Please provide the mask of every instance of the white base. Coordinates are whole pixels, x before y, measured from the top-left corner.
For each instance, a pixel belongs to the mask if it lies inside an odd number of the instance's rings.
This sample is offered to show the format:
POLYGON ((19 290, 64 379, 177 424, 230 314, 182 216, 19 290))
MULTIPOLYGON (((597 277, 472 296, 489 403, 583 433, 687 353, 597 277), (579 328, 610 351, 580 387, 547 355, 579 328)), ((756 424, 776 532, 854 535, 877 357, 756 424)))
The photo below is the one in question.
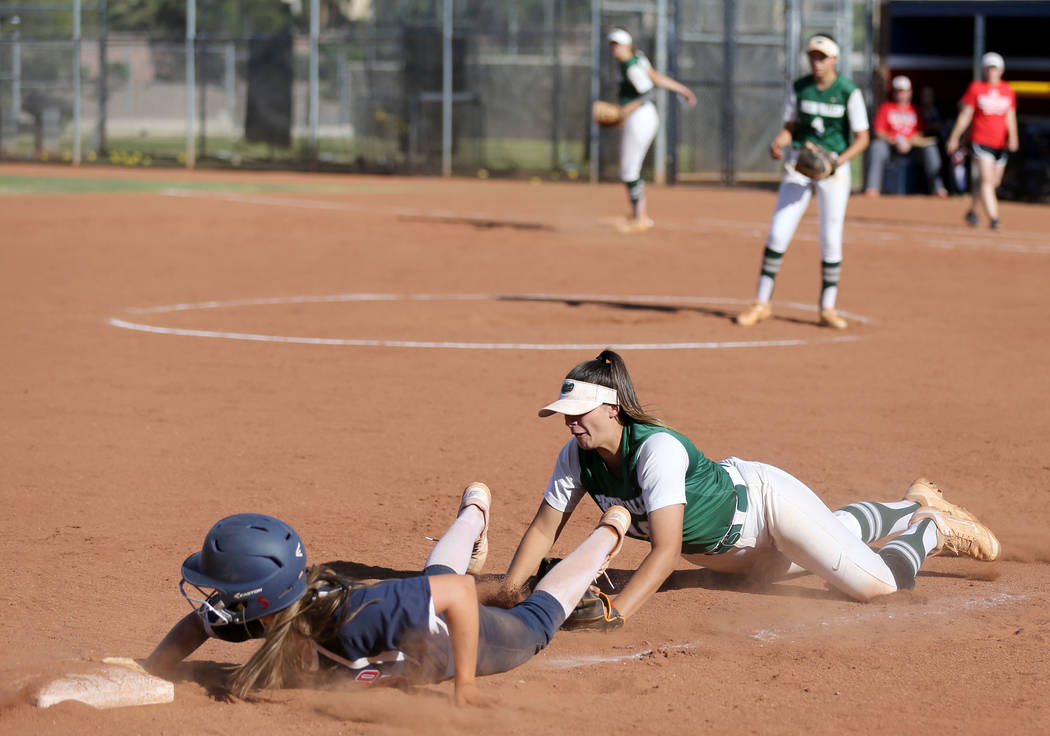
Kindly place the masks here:
POLYGON ((37 707, 46 708, 67 700, 73 700, 101 709, 172 702, 174 698, 174 687, 171 682, 120 666, 103 664, 96 672, 72 674, 53 681, 40 688, 33 702, 37 707))

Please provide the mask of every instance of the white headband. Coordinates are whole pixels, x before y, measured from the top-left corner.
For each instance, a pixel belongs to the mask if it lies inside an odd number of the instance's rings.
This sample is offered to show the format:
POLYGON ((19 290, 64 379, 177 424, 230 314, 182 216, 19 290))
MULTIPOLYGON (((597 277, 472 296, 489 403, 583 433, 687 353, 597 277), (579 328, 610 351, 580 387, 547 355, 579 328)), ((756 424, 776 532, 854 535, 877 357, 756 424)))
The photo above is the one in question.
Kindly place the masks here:
POLYGON ((617 394, 615 390, 601 385, 570 379, 565 379, 562 384, 558 400, 546 406, 537 413, 541 417, 546 417, 556 413, 560 413, 568 415, 580 415, 585 414, 603 404, 618 404, 617 394))

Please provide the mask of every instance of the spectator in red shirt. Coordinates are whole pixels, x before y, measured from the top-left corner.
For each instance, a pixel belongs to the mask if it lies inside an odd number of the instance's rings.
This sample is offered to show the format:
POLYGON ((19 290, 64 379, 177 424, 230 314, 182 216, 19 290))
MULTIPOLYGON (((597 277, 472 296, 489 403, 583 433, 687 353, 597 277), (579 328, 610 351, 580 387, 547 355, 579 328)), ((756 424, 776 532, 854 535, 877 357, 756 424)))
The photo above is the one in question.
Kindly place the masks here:
POLYGON ((923 136, 922 121, 912 102, 912 84, 907 76, 895 76, 892 83, 892 99, 882 103, 877 111, 873 126, 874 137, 869 150, 869 163, 867 171, 865 195, 872 197, 880 196, 885 167, 892 155, 921 156, 931 192, 940 197, 946 197, 948 193, 940 178, 941 161, 935 139, 923 136))
POLYGON ((996 191, 1001 182, 1009 152, 1017 152, 1019 145, 1016 112, 1016 97, 1011 87, 1002 80, 1005 65, 1002 56, 990 51, 982 57, 984 81, 973 81, 962 98, 960 112, 946 144, 946 151, 950 156, 959 149, 960 137, 970 124, 971 151, 978 165, 980 187, 974 187, 972 203, 964 219, 972 226, 978 225, 977 206, 982 204, 993 229, 998 229, 1000 224, 996 191))

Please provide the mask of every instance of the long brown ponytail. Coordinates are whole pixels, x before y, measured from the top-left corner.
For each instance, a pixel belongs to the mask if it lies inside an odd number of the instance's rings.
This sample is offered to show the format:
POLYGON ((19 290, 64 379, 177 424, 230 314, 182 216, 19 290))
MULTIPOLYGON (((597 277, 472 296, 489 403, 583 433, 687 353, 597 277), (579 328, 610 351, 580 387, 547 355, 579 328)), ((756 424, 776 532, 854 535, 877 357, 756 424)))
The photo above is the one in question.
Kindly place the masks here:
POLYGON ((353 618, 361 608, 348 612, 345 605, 351 591, 362 584, 339 575, 329 568, 318 565, 307 570, 308 580, 306 592, 296 603, 275 614, 265 626, 266 634, 264 642, 249 660, 235 670, 230 683, 230 690, 236 697, 245 698, 252 689, 272 689, 296 685, 310 669, 315 656, 309 641, 325 642, 335 637, 341 627, 353 618), (336 616, 343 608, 342 616, 336 616))
POLYGON ((620 409, 618 417, 621 424, 625 426, 631 423, 638 423, 666 427, 663 421, 645 411, 638 399, 633 384, 622 357, 612 349, 605 349, 595 359, 578 364, 568 374, 566 378, 598 384, 616 390, 620 409))

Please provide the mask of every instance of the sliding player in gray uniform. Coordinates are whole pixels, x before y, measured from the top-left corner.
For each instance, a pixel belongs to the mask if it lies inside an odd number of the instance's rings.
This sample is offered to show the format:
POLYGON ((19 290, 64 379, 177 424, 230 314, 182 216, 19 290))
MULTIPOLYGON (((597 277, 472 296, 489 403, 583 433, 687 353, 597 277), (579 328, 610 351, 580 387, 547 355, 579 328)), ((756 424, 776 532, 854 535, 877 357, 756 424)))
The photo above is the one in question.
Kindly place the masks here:
POLYGON ((1001 548, 995 536, 968 511, 945 500, 938 487, 922 478, 914 482, 900 501, 853 503, 833 513, 806 485, 777 467, 732 457, 713 463, 690 440, 643 411, 621 356, 607 349, 595 359, 577 365, 562 382, 559 399, 540 410, 540 417, 560 413, 572 435, 560 452, 541 504, 512 559, 504 584, 519 587, 535 571, 581 499, 588 494, 603 510, 615 504, 627 507, 633 520, 627 535, 650 542, 651 550, 613 603, 623 617, 630 617, 661 585, 682 557, 694 564, 724 572, 761 575, 765 580, 808 569, 851 598, 862 601, 911 587, 925 558, 937 552, 963 554, 988 561, 997 558, 1001 548), (867 545, 896 533, 896 537, 876 551, 867 545))
POLYGON ((472 573, 479 572, 486 558, 491 495, 485 483, 472 483, 464 491, 456 519, 429 553, 422 575, 367 584, 341 576, 323 564, 307 568, 305 548, 296 531, 280 520, 262 514, 235 514, 216 523, 206 536, 201 551, 188 556, 182 567, 181 590, 194 609, 176 624, 143 664, 150 672, 169 677, 179 663, 211 637, 231 642, 262 640, 257 652, 234 671, 229 691, 242 698, 253 688, 275 688, 306 683, 321 673, 340 674, 356 682, 435 682, 453 678, 455 703, 470 706, 481 702, 474 677, 503 672, 522 664, 545 647, 591 583, 618 552, 631 519, 625 508, 612 507, 582 544, 542 578, 527 599, 508 609, 479 605, 472 573))
POLYGON ((691 107, 698 101, 692 91, 677 81, 653 69, 648 59, 635 49, 630 34, 622 29, 613 29, 608 36, 612 55, 620 64, 621 79, 618 100, 623 109, 623 118, 620 151, 620 177, 626 186, 631 208, 631 216, 625 224, 626 231, 641 231, 650 228, 653 223, 647 214, 644 181, 641 177, 642 165, 647 152, 655 137, 659 126, 659 119, 654 100, 656 88, 664 88, 683 96, 691 107))
POLYGON ((769 146, 771 155, 776 160, 785 159, 784 148, 790 145, 791 149, 780 184, 775 210, 766 242, 754 304, 736 317, 736 324, 750 327, 772 316, 771 301, 775 280, 790 242, 814 192, 817 197, 819 212, 819 241, 821 254, 822 286, 819 302, 820 324, 842 330, 848 323, 835 309, 841 269, 844 219, 851 188, 850 160, 863 152, 869 144, 869 126, 863 96, 854 83, 836 72, 839 50, 837 43, 827 35, 820 34, 809 38, 807 54, 812 73, 795 81, 788 93, 784 110, 784 126, 769 146), (815 182, 792 167, 801 149, 810 141, 837 155, 837 166, 833 175, 815 182))

